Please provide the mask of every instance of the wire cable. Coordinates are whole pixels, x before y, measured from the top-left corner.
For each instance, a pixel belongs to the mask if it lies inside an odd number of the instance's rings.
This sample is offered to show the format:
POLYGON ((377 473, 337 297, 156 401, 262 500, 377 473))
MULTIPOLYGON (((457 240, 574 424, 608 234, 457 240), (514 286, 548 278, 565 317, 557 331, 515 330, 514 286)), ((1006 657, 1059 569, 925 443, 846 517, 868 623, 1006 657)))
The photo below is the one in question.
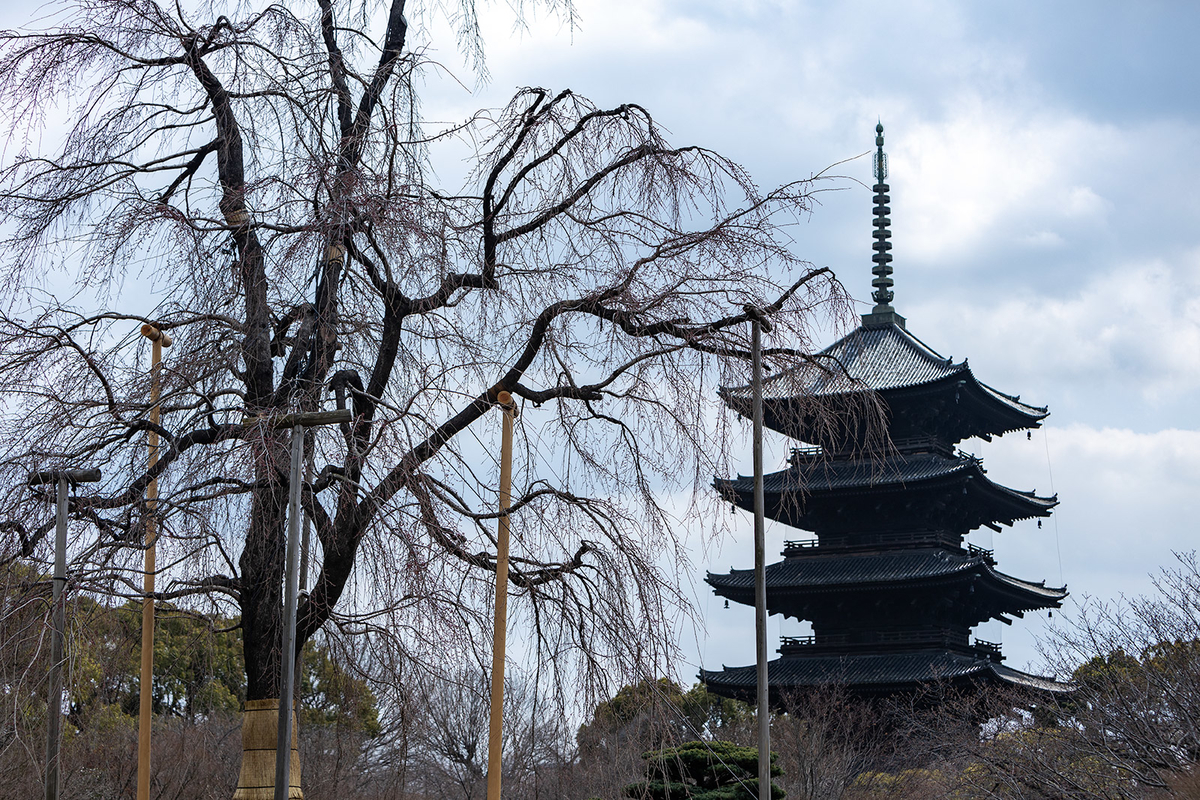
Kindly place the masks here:
MULTIPOLYGON (((1058 563, 1060 579, 1059 581, 1060 585, 1065 585, 1062 562, 1060 540, 1057 514, 1052 514, 1051 518, 1054 525, 1056 551, 1058 563)), ((1050 482, 1051 491, 1054 496, 1058 496, 1055 488, 1051 463, 1050 452, 1048 444, 1048 432, 1047 427, 1043 424, 1042 429, 1047 465, 1047 469, 1050 482)))

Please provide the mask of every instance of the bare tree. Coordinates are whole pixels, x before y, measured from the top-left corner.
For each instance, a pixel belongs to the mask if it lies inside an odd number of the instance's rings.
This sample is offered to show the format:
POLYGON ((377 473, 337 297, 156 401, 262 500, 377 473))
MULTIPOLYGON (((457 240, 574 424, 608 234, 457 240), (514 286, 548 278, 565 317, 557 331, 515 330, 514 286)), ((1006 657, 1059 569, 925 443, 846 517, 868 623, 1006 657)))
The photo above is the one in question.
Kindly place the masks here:
POLYGON ((789 798, 800 800, 833 800, 854 795, 854 788, 872 787, 872 775, 893 765, 894 750, 909 750, 899 743, 895 724, 890 718, 891 707, 885 702, 869 702, 849 694, 843 687, 831 685, 784 697, 782 711, 772 721, 772 749, 779 753, 778 762, 784 773, 778 782, 789 798))
MULTIPOLYGON (((411 86, 426 65, 409 19, 426 20, 438 7, 317 0, 314 6, 95 0, 60 5, 49 30, 0 34, 0 89, 15 120, 0 178, 6 300, 0 320, 0 475, 6 560, 46 558, 47 499, 22 485, 26 469, 63 463, 105 466, 106 483, 72 502, 72 517, 89 525, 71 553, 74 589, 137 598, 145 486, 158 478, 162 599, 204 601, 241 619, 249 700, 277 697, 289 435, 272 424, 287 412, 349 407, 353 422, 311 437, 317 466, 302 499, 316 531, 315 581, 300 607, 298 647, 318 630, 373 637, 394 668, 420 673, 459 662, 485 638, 488 589, 495 568, 493 424, 485 418, 503 389, 525 404, 514 504, 515 557, 509 578, 541 669, 591 691, 611 685, 612 675, 660 674, 672 651, 667 621, 684 601, 664 564, 683 556, 657 492, 661 486, 704 487, 723 467, 726 427, 711 414, 717 383, 739 381, 747 356, 748 305, 767 309, 777 324, 766 357, 773 369, 809 368, 810 327, 821 316, 845 317, 847 298, 829 270, 812 268, 794 255, 786 227, 809 211, 810 181, 761 193, 738 165, 702 147, 670 145, 648 111, 632 103, 602 110, 569 91, 522 90, 505 109, 440 132, 420 121, 411 86), (165 364, 162 425, 151 425, 137 326, 146 321, 170 331, 176 342, 165 364), (463 188, 439 189, 425 167, 441 148, 469 158, 474 170, 463 188), (156 467, 147 471, 140 436, 153 427, 165 443, 156 467), (139 315, 129 310, 148 296, 138 281, 149 281, 157 306, 139 315), (62 288, 72 279, 81 292, 68 302, 62 288)), ((476 41, 472 5, 466 0, 457 14, 466 42, 476 41)))
MULTIPOLYGON (((921 741, 934 777, 946 796, 990 798, 1077 798, 1081 800, 1131 800, 1149 797, 1195 797, 1200 756, 1200 564, 1194 554, 1177 554, 1178 565, 1160 570, 1153 594, 1109 602, 1088 599, 1056 626, 1041 644, 1047 666, 1061 676, 1070 676, 1075 691, 1057 694, 992 688, 939 705, 936 712, 906 714, 908 736, 921 741)), ((930 787, 923 787, 923 796, 935 796, 930 787)), ((884 774, 880 786, 897 776, 884 774)))
MULTIPOLYGON (((412 791, 431 800, 471 800, 485 797, 488 751, 489 677, 482 669, 460 672, 456 679, 436 681, 422 693, 422 700, 414 709, 410 782, 412 791)), ((571 757, 566 719, 553 705, 547 706, 538 695, 537 688, 527 676, 517 675, 505 683, 503 784, 506 796, 517 798, 558 798, 570 795, 563 785, 571 757)))
MULTIPOLYGON (((1055 670, 1071 674, 1078 690, 1066 700, 1043 711, 1043 717, 1052 715, 1062 721, 1044 735, 1055 744, 1046 750, 1071 763, 1074 771, 1060 770, 1083 786, 1069 785, 1076 797, 1139 797, 1154 788, 1169 796, 1190 796, 1200 758, 1200 565, 1194 553, 1177 553, 1178 565, 1162 569, 1154 579, 1155 593, 1110 603, 1088 600, 1074 617, 1055 627, 1044 645, 1044 655, 1055 670)), ((1046 770, 1039 770, 1038 778, 1057 791, 1046 770)))

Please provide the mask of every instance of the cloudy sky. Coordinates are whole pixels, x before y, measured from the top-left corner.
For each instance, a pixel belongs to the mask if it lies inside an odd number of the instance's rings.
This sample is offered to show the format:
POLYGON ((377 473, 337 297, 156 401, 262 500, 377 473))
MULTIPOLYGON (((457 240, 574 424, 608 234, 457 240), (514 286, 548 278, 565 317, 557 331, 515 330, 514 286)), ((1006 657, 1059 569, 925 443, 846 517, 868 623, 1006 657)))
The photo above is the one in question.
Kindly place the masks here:
MULTIPOLYGON (((1002 569, 1022 578, 1068 584, 1074 598, 1111 599, 1149 591, 1149 574, 1172 561, 1172 551, 1195 549, 1200 487, 1200 192, 1195 191, 1200 149, 1200 73, 1190 58, 1191 40, 1200 28, 1200 6, 1182 2, 1036 2, 1032 0, 813 2, 798 0, 577 0, 575 24, 543 12, 515 31, 509 3, 494 3, 483 15, 490 80, 480 87, 442 22, 428 37, 431 54, 462 82, 431 74, 421 97, 427 118, 458 122, 478 107, 503 105, 516 87, 570 88, 605 106, 634 101, 648 108, 678 143, 707 145, 745 164, 763 187, 806 177, 872 149, 876 120, 886 126, 890 170, 897 309, 908 318, 910 330, 944 355, 969 359, 977 377, 1052 411, 1044 431, 963 447, 984 457, 992 478, 1011 487, 1059 494, 1063 504, 1040 531, 1032 522, 974 539, 996 551, 1002 569)), ((833 267, 855 296, 865 301, 870 289, 870 159, 861 158, 838 167, 845 191, 826 193, 810 221, 796 232, 796 250, 817 265, 833 267)), ((707 630, 682 634, 688 655, 678 675, 689 682, 698 668, 753 663, 752 609, 724 609, 700 581, 704 571, 751 566, 749 520, 739 517, 738 536, 697 557, 696 596, 707 630)), ((1030 616, 1009 629, 993 622, 978 634, 1003 643, 1011 665, 1036 663, 1035 642, 1047 618, 1030 616)), ((769 524, 768 550, 776 553, 796 532, 769 524)), ((29 12, 10 7, 0 13, 4 25, 21 24, 29 12)), ((801 633, 796 623, 772 623, 772 635, 801 633)), ((748 440, 738 466, 750 472, 748 440)))
MULTIPOLYGON (((744 163, 763 186, 801 178, 871 149, 876 119, 885 123, 890 166, 897 306, 913 332, 944 355, 968 359, 980 379, 1053 412, 1044 431, 963 447, 983 457, 993 479, 1015 488, 1059 493, 1063 505, 1040 531, 1033 522, 973 539, 996 549, 1001 568, 1023 578, 1068 584, 1074 598, 1114 598, 1149 591, 1149 574, 1196 546, 1200 477, 1200 225, 1200 194, 1195 189, 1200 138, 1200 74, 1189 56, 1189 40, 1200 27, 1200 7, 1185 3, 1033 2, 716 2, 712 0, 583 0, 574 29, 545 15, 515 34, 507 7, 485 15, 490 83, 472 93, 439 83, 425 98, 427 114, 456 120, 478 105, 500 105, 518 85, 570 88, 604 105, 630 101, 646 106, 680 143, 708 145, 744 163)), ((870 192, 848 181, 845 191, 828 194, 797 238, 796 250, 819 266, 832 266, 860 300, 870 293, 870 192)), ((688 658, 679 675, 689 681, 699 667, 753 663, 752 609, 725 609, 700 586, 696 594, 708 628, 695 642, 685 633, 688 658)), ((978 634, 1003 642, 1010 665, 1034 664, 1044 613, 1008 628, 992 622, 978 634)), ((705 555, 699 570, 751 566, 748 519, 736 539, 705 555)), ((461 60, 442 37, 433 54, 466 77, 461 60)), ((870 184, 870 160, 861 158, 837 171, 870 184)), ((775 552, 796 533, 778 525, 768 527, 768 549, 775 552)), ((796 623, 775 623, 772 635, 800 633, 796 623)), ((750 472, 748 449, 740 467, 750 472)))

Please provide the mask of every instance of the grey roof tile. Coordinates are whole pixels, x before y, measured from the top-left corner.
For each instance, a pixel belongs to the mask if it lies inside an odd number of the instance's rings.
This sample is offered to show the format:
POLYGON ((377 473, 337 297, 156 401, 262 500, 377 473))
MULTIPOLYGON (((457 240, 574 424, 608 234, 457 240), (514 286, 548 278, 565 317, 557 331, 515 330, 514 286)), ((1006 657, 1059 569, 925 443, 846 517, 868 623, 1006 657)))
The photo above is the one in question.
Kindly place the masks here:
MULTIPOLYGON (((952 652, 929 650, 906 653, 888 654, 786 656, 768 663, 768 681, 774 690, 825 685, 838 685, 850 687, 900 685, 945 680, 950 681, 977 677, 998 679, 1005 683, 1052 691, 1070 691, 1070 685, 1019 671, 990 660, 952 652)), ((701 670, 700 679, 712 690, 719 692, 723 689, 736 692, 757 686, 755 665, 713 671, 701 670)))
MULTIPOLYGON (((782 400, 797 396, 825 396, 870 390, 881 391, 919 386, 956 375, 976 383, 990 396, 1013 409, 1038 419, 1046 417, 1046 409, 1023 403, 1016 397, 1000 392, 974 379, 966 360, 956 363, 942 356, 906 330, 894 325, 881 327, 860 327, 822 351, 813 364, 804 365, 764 380, 764 400, 782 400)), ((749 385, 722 389, 727 399, 735 401, 750 397, 749 385)))
MULTIPOLYGON (((1015 589, 1048 601, 1057 601, 1066 596, 1065 588, 1046 587, 1044 582, 1038 583, 1024 581, 993 569, 983 557, 953 553, 943 549, 928 548, 873 554, 841 554, 825 556, 806 555, 783 560, 766 566, 767 587, 773 591, 788 588, 820 588, 905 582, 947 577, 964 573, 977 573, 1015 589)), ((753 570, 732 570, 728 573, 709 573, 705 581, 716 588, 747 589, 754 585, 753 570)))
MULTIPOLYGON (((884 459, 818 459, 798 462, 787 469, 764 475, 764 492, 784 494, 798 492, 813 493, 827 491, 905 485, 960 473, 970 473, 973 479, 983 481, 991 489, 1014 496, 1048 510, 1058 503, 1056 497, 1040 497, 1031 492, 1009 489, 993 482, 985 476, 978 458, 966 455, 949 457, 936 453, 915 453, 904 455, 898 454, 884 459)), ((715 487, 726 493, 746 494, 753 492, 753 477, 740 475, 735 479, 716 478, 715 487)))

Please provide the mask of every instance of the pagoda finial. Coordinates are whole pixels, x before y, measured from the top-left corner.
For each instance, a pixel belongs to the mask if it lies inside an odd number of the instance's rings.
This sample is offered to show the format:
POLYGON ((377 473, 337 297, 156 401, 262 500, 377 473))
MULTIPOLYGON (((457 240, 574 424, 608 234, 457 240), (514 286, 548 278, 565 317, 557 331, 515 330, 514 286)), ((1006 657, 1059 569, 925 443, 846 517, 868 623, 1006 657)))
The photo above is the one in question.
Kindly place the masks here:
POLYGON ((877 151, 874 157, 873 171, 876 182, 874 186, 874 239, 872 260, 875 265, 872 269, 874 276, 872 298, 876 304, 869 315, 863 315, 863 324, 867 326, 894 324, 904 327, 905 319, 897 314, 891 304, 894 294, 891 288, 894 284, 892 279, 890 229, 889 187, 886 181, 888 173, 887 156, 883 149, 884 141, 882 122, 876 125, 876 140, 877 151))

